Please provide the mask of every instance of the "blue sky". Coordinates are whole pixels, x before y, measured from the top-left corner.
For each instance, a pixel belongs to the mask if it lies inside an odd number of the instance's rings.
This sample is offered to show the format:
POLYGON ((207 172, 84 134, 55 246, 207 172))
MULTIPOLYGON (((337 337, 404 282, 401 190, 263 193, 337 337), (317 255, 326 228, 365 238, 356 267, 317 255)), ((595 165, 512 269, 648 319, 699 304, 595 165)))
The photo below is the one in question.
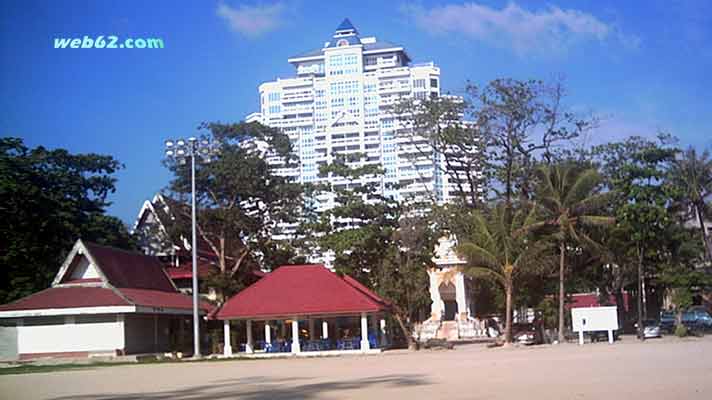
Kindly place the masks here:
POLYGON ((0 7, 0 135, 22 137, 29 146, 64 147, 71 151, 111 154, 124 163, 109 212, 131 224, 143 201, 168 184, 169 175, 160 164, 165 138, 191 135, 201 121, 237 121, 258 108, 257 86, 262 82, 293 74, 287 57, 321 46, 344 17, 349 17, 363 36, 374 36, 404 45, 414 61, 434 61, 441 67, 443 90, 460 93, 467 79, 479 84, 501 77, 547 79, 563 76, 568 92, 567 105, 575 111, 599 115, 604 120, 591 138, 594 143, 634 134, 651 135, 662 129, 678 136, 683 144, 712 149, 712 1, 617 1, 611 0, 535 2, 531 1, 362 2, 280 1, 245 2, 235 1, 5 1, 0 7), (111 35, 122 37, 158 37, 164 39, 165 49, 53 49, 53 38, 86 36, 111 35))

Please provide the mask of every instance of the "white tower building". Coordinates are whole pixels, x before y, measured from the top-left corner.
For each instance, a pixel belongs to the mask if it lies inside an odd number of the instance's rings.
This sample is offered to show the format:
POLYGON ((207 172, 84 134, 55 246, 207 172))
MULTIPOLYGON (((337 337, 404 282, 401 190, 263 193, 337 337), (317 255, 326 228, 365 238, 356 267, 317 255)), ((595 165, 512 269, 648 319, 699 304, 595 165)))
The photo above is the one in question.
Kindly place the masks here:
MULTIPOLYGON (((414 160, 406 157, 407 152, 422 152, 423 148, 415 148, 410 139, 396 137, 396 130, 400 122, 388 109, 402 97, 413 97, 417 99, 440 95, 440 69, 433 63, 411 64, 411 59, 402 46, 370 37, 361 37, 349 20, 345 19, 338 27, 329 41, 325 42, 321 48, 287 59, 296 68, 296 77, 267 82, 259 86, 261 111, 250 115, 250 120, 281 128, 290 138, 300 160, 299 167, 281 169, 278 173, 292 177, 299 183, 331 181, 336 187, 349 184, 335 177, 319 176, 319 166, 332 162, 334 153, 345 154, 361 153, 367 155, 358 165, 380 165, 385 171, 385 175, 379 178, 382 194, 402 200, 427 196, 441 203, 449 200, 448 177, 438 165, 438 157, 434 153, 414 160), (391 189, 392 184, 399 184, 400 189, 391 189)), ((317 208, 323 210, 331 207, 330 198, 322 198, 317 208)))

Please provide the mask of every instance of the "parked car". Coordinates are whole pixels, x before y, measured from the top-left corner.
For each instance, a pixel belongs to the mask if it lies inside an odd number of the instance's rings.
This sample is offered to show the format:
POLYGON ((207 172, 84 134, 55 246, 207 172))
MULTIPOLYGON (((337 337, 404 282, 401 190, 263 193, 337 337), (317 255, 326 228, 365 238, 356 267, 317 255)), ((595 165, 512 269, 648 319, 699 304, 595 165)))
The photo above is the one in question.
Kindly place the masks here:
POLYGON ((685 325, 694 330, 698 330, 707 331, 712 330, 712 317, 709 313, 704 307, 700 306, 696 306, 691 308, 682 314, 682 321, 685 325))
MULTIPOLYGON (((647 320, 643 320, 643 334, 645 339, 652 338, 658 338, 662 337, 661 332, 661 325, 658 321, 650 319, 645 319, 647 320)), ((638 325, 636 322, 635 327, 637 331, 638 325)))
POLYGON ((676 313, 673 311, 662 311, 660 315, 660 328, 665 332, 669 333, 673 333, 675 327, 676 321, 676 313))
POLYGON ((517 324, 513 324, 512 329, 512 337, 514 342, 521 344, 528 345, 541 344, 544 342, 541 330, 537 328, 536 324, 530 323, 519 323, 517 324))
MULTIPOLYGON (((712 317, 704 307, 700 306, 695 306, 682 313, 682 322, 688 329, 706 331, 712 330, 712 317)), ((662 311, 660 319, 660 326, 662 330, 669 333, 673 333, 676 323, 676 312, 672 311, 662 311)))
MULTIPOLYGON (((608 332, 606 331, 592 331, 587 333, 587 334, 590 338, 591 342, 607 342, 608 340, 608 332)), ((618 342, 619 338, 619 330, 614 330, 613 333, 613 340, 618 342)))

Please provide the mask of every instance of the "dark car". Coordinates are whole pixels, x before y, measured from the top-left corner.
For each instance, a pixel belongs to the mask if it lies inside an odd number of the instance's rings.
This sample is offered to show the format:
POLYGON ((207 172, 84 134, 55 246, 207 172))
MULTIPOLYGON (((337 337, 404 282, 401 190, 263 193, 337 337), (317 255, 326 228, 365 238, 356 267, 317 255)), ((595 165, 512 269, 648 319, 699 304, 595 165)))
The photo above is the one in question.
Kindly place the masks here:
POLYGON ((683 324, 690 328, 694 330, 698 330, 707 331, 712 330, 712 317, 709 313, 704 307, 700 306, 696 306, 691 308, 682 314, 682 320, 683 324))
POLYGON ((544 342, 541 330, 533 323, 518 323, 512 325, 512 337, 514 342, 517 343, 527 345, 541 344, 544 342))
POLYGON ((668 333, 673 333, 676 323, 676 315, 674 311, 663 311, 660 315, 660 320, 659 322, 661 330, 668 333))
MULTIPOLYGON (((686 326, 688 329, 706 331, 712 330, 712 317, 704 307, 700 306, 695 306, 682 313, 682 324, 686 326)), ((675 311, 662 311, 660 318, 660 326, 663 331, 670 333, 674 331, 677 316, 675 311)))

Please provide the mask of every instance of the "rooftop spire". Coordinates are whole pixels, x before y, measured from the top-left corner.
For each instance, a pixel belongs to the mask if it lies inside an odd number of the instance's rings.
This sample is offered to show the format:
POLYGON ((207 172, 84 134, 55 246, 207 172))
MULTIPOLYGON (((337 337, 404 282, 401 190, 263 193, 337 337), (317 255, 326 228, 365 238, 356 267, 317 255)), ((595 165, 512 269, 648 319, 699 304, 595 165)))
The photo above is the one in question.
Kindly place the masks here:
POLYGON ((345 18, 341 23, 336 29, 336 33, 357 33, 356 29, 348 18, 345 18))

